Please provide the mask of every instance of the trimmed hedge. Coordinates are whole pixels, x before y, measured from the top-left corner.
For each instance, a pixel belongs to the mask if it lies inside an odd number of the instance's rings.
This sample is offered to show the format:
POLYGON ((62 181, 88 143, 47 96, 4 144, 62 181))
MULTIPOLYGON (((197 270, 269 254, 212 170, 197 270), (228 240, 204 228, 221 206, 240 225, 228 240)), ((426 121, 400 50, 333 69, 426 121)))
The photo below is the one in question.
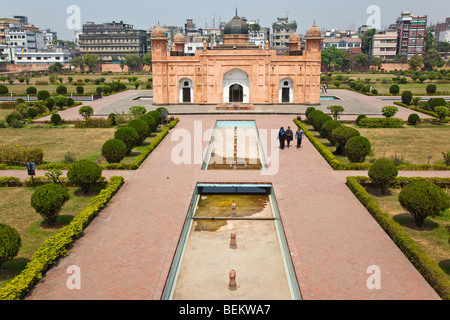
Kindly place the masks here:
POLYGON ((102 190, 98 196, 92 199, 88 207, 75 217, 69 225, 65 227, 59 234, 46 240, 35 253, 25 269, 9 283, 0 290, 0 300, 21 300, 43 276, 45 272, 61 258, 66 255, 73 242, 79 238, 83 231, 103 208, 108 204, 111 199, 124 183, 124 177, 112 177, 106 189, 102 190))
POLYGON ((439 295, 443 300, 450 300, 450 281, 446 273, 440 269, 436 262, 431 259, 426 253, 407 233, 403 228, 390 217, 387 213, 383 212, 377 202, 372 198, 358 181, 358 177, 347 177, 347 185, 354 194, 399 248, 439 295))
POLYGON ((400 128, 404 127, 404 122, 402 119, 396 118, 364 118, 359 122, 359 126, 361 127, 370 128, 400 128))

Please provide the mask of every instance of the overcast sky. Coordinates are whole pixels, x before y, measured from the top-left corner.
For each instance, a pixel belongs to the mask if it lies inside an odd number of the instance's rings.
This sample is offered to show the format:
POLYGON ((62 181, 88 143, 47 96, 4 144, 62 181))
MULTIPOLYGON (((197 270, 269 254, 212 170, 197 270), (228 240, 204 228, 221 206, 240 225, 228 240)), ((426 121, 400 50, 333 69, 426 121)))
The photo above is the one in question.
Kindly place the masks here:
POLYGON ((237 6, 239 16, 244 16, 251 20, 258 18, 262 27, 271 27, 278 17, 288 16, 290 20, 296 20, 298 24, 298 33, 302 34, 316 21, 317 25, 323 29, 330 28, 349 28, 356 29, 360 26, 366 24, 371 14, 367 14, 367 8, 372 5, 376 5, 380 8, 381 18, 381 26, 386 27, 395 22, 402 11, 410 11, 416 15, 428 15, 428 23, 443 22, 446 17, 450 17, 450 0, 408 0, 314 0, 310 1, 294 0, 260 0, 256 1, 242 0, 211 0, 207 1, 201 0, 78 0, 0 0, 0 17, 11 17, 15 15, 28 16, 30 23, 41 29, 49 28, 58 33, 58 39, 73 40, 74 36, 74 31, 68 28, 66 23, 70 15, 66 9, 72 5, 77 5, 80 9, 82 24, 88 21, 99 23, 115 21, 123 21, 128 24, 132 24, 137 29, 148 29, 153 27, 157 24, 183 26, 187 18, 192 18, 198 27, 204 28, 206 23, 210 28, 215 14, 216 28, 221 20, 227 22, 233 18, 237 6))

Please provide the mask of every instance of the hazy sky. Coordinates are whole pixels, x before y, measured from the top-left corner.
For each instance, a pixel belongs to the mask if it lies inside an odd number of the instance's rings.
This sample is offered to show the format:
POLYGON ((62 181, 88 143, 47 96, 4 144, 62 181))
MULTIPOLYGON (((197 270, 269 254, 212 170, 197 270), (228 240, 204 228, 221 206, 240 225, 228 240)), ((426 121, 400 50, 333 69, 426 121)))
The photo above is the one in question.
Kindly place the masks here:
POLYGON ((258 19, 263 27, 271 27, 272 23, 279 17, 287 16, 298 23, 298 33, 302 34, 316 21, 317 25, 323 29, 328 28, 357 28, 366 23, 371 14, 367 14, 367 8, 372 5, 380 6, 382 28, 395 22, 402 11, 410 11, 416 15, 428 15, 429 23, 444 22, 446 17, 450 17, 450 2, 446 0, 407 0, 314 0, 310 1, 292 0, 262 0, 256 1, 240 0, 211 0, 207 1, 197 0, 100 0, 0 0, 0 17, 11 17, 15 15, 28 16, 29 22, 42 29, 48 28, 58 32, 58 39, 73 40, 74 31, 67 28, 66 23, 69 16, 66 9, 71 5, 80 6, 81 22, 92 21, 96 23, 119 21, 134 25, 135 29, 147 29, 157 25, 158 21, 163 25, 170 25, 183 26, 187 18, 192 18, 198 27, 204 28, 206 23, 211 26, 215 14, 216 27, 221 20, 227 22, 233 18, 237 6, 239 16, 244 16, 250 19, 258 19))

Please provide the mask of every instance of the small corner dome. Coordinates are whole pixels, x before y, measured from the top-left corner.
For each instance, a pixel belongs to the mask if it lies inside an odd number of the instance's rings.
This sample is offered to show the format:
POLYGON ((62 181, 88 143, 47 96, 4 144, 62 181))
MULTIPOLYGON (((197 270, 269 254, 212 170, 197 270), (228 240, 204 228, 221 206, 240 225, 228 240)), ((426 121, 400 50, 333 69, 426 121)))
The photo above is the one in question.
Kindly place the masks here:
POLYGON ((301 39, 300 35, 298 33, 294 32, 293 35, 292 33, 289 39, 290 42, 299 42, 301 39))
POLYGON ((307 30, 307 37, 310 38, 321 38, 322 36, 322 32, 320 28, 314 23, 316 22, 314 22, 313 26, 307 30))
POLYGON ((178 32, 174 37, 174 42, 177 43, 185 43, 185 37, 180 33, 182 32, 178 32))
POLYGON ((158 25, 158 26, 153 29, 152 34, 152 38, 159 38, 166 37, 166 31, 162 27, 158 25))

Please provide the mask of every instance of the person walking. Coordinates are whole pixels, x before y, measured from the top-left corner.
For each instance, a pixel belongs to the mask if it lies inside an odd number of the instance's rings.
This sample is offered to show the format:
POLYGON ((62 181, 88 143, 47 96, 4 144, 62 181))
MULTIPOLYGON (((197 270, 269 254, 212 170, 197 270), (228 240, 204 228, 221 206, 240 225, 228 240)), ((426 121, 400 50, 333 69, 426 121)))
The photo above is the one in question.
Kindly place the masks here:
POLYGON ((287 148, 290 148, 291 140, 292 142, 294 138, 293 131, 292 131, 290 126, 289 126, 287 131, 286 132, 286 138, 287 148))
POLYGON ((280 149, 284 150, 285 148, 286 134, 286 130, 285 132, 284 127, 281 127, 280 131, 279 132, 278 139, 280 143, 280 149))
POLYGON ((304 132, 301 128, 298 128, 297 133, 296 131, 297 145, 297 149, 301 148, 302 144, 302 143, 304 132))

